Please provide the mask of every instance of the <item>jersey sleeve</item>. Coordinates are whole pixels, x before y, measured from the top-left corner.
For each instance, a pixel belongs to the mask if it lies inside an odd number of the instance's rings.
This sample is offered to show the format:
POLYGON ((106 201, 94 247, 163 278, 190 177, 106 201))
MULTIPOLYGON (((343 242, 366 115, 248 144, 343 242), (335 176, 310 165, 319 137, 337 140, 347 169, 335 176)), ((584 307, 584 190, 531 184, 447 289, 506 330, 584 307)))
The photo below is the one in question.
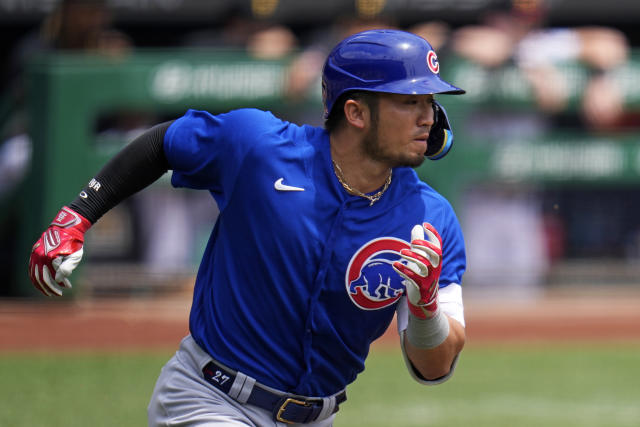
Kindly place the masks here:
POLYGON ((464 240, 460 224, 452 208, 450 206, 444 217, 444 225, 439 229, 443 242, 443 264, 440 279, 440 286, 443 287, 453 283, 462 284, 463 275, 466 269, 466 256, 464 240))
POLYGON ((196 189, 206 189, 212 192, 220 207, 224 206, 226 197, 230 194, 242 167, 244 159, 260 138, 261 133, 276 119, 270 113, 253 109, 241 109, 218 115, 214 115, 206 111, 190 110, 170 126, 166 133, 164 141, 164 150, 172 172, 172 186, 196 189))

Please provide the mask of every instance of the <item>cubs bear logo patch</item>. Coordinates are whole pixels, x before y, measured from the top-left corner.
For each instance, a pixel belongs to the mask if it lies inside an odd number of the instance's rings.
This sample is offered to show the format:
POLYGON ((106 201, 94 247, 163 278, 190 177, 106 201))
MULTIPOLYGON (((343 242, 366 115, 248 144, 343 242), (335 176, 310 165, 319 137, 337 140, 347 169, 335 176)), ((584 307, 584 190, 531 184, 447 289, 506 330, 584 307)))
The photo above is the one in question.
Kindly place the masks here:
POLYGON ((399 253, 401 249, 410 248, 410 244, 402 240, 390 237, 385 237, 372 240, 363 245, 353 256, 350 261, 345 275, 346 291, 353 303, 358 307, 364 310, 378 310, 393 305, 404 293, 405 288, 402 277, 393 269, 392 264, 396 261, 403 261, 399 253))

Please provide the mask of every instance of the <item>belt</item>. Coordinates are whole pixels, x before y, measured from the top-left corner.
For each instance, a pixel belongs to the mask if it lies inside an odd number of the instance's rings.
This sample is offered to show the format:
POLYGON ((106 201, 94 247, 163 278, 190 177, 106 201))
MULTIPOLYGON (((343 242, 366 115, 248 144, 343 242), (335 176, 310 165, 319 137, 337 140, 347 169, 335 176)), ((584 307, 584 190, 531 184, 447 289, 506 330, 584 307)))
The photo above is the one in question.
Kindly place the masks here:
MULTIPOLYGON (((221 366, 211 360, 203 369, 204 379, 215 387, 239 402, 251 404, 271 412, 274 420, 290 424, 299 423, 307 423, 316 420, 321 415, 326 403, 331 399, 311 399, 289 394, 276 393, 263 387, 253 379, 239 372, 235 372, 221 366)), ((330 413, 324 415, 325 417, 338 411, 339 405, 346 400, 346 391, 342 392, 335 396, 335 403, 330 413)))

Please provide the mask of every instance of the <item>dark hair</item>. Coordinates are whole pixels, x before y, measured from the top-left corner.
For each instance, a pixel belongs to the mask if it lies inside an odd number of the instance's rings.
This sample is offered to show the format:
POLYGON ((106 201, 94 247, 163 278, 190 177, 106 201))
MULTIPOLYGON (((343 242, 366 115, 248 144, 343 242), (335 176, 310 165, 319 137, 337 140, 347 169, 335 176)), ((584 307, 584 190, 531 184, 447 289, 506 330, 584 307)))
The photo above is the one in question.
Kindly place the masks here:
POLYGON ((344 93, 338 97, 324 123, 325 129, 330 133, 331 133, 343 125, 345 119, 344 112, 344 106, 347 100, 351 99, 353 100, 365 102, 371 111, 373 121, 377 122, 378 118, 378 104, 379 100, 377 92, 365 91, 359 91, 349 91, 344 93))

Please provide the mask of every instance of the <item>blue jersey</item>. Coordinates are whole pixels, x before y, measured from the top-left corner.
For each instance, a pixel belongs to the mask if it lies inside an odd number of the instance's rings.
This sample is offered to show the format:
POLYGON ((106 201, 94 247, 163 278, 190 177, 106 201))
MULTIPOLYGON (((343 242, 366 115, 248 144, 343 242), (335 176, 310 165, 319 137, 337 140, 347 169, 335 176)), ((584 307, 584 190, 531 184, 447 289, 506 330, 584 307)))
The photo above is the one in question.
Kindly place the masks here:
POLYGON ((408 246, 413 225, 429 222, 439 231, 443 240, 443 263, 440 286, 461 282, 465 267, 464 245, 460 226, 451 206, 444 198, 420 180, 412 168, 394 168, 391 184, 380 200, 372 205, 366 199, 348 194, 335 176, 331 161, 329 136, 325 129, 288 123, 260 110, 242 109, 219 115, 191 110, 173 123, 166 133, 164 144, 166 156, 173 171, 173 186, 208 190, 216 200, 220 213, 209 240, 197 276, 190 318, 190 331, 197 343, 215 359, 276 389, 306 396, 327 396, 342 390, 362 371, 371 342, 383 334, 392 320, 396 305, 404 290, 401 278, 390 265, 400 258, 398 251, 408 246))

